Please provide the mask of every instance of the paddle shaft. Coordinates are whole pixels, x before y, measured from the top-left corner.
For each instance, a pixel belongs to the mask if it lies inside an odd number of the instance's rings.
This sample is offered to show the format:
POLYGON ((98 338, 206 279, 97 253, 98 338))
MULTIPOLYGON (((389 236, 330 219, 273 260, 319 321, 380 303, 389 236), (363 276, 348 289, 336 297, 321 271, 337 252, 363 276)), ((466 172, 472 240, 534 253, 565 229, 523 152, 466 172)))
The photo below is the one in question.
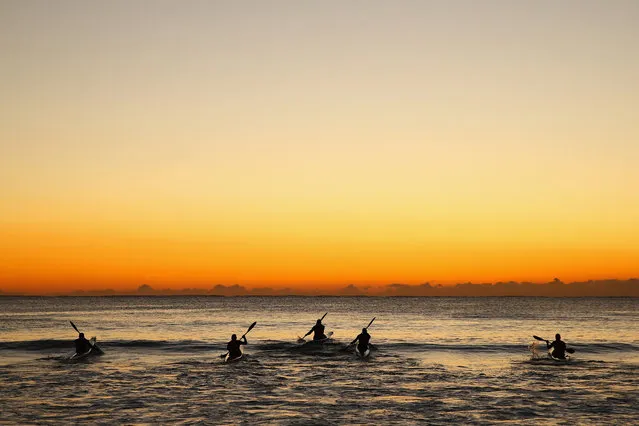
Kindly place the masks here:
POLYGON ((377 317, 374 317, 365 328, 366 328, 366 329, 370 327, 376 318, 377 317))

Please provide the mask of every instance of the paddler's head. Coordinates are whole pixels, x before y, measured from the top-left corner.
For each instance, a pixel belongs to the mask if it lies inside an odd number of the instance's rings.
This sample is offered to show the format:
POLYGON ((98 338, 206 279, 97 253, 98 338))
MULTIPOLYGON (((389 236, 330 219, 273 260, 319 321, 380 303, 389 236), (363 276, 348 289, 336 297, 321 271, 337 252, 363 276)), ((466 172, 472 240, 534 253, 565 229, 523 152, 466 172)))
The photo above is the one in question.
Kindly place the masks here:
POLYGON ((557 341, 561 340, 561 337, 559 333, 557 333, 555 337, 557 341))
POLYGON ((234 341, 238 339, 237 338, 236 334, 233 334, 231 338, 233 342, 234 341))
POLYGON ((363 328, 362 330, 362 334, 369 334, 367 332, 367 328, 363 328))
POLYGON ((85 338, 84 333, 79 333, 79 337, 80 339, 84 339, 85 338))
POLYGON ((317 320, 316 324, 319 325, 321 324, 321 319, 317 319, 317 320))

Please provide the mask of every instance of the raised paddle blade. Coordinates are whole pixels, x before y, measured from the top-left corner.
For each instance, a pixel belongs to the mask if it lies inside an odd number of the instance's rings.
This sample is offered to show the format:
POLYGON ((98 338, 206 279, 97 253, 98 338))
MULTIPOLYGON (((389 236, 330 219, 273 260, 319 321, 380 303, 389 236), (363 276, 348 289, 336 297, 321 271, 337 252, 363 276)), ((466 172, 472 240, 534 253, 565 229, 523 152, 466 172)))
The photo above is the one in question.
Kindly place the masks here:
POLYGON ((367 328, 369 328, 376 318, 375 316, 369 323, 366 327, 367 328))
POLYGON ((244 333, 243 337, 247 334, 255 327, 256 323, 257 322, 253 322, 249 327, 247 331, 244 333))
POLYGON ((543 341, 546 342, 547 340, 535 335, 532 336, 532 337, 537 340, 539 341, 543 341))
POLYGON ((69 321, 73 328, 79 333, 80 333, 78 329, 72 321, 69 321))

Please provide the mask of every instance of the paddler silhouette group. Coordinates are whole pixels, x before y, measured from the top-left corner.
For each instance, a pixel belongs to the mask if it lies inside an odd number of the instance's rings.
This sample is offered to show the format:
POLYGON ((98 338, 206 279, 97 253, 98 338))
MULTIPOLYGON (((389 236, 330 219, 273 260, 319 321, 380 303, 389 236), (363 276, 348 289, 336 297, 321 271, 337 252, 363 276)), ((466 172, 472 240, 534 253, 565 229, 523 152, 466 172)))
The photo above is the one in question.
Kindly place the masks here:
MULTIPOLYGON (((332 332, 327 335, 325 332, 325 326, 322 322, 328 312, 318 319, 313 327, 302 337, 298 337, 298 343, 304 344, 309 343, 318 344, 327 343, 331 341, 332 332), (308 342, 303 338, 313 333, 312 341, 308 342)), ((236 334, 232 334, 231 339, 227 344, 227 352, 221 356, 227 362, 238 360, 242 358, 243 354, 241 346, 248 345, 246 335, 256 326, 257 322, 253 322, 249 327, 247 331, 238 339, 236 334)), ((554 341, 550 341, 537 336, 532 336, 537 340, 545 342, 551 358, 559 360, 564 360, 569 359, 565 352, 574 353, 574 349, 566 347, 566 343, 562 341, 559 333, 556 333, 554 341)), ((375 316, 369 323, 343 350, 346 350, 357 343, 356 352, 360 357, 367 357, 372 347, 371 342, 371 336, 368 331, 368 329, 376 319, 375 316)), ((81 354, 87 353, 92 347, 96 347, 94 338, 92 339, 93 343, 85 338, 84 333, 80 332, 72 321, 71 324, 79 334, 79 338, 74 341, 75 347, 75 354, 70 358, 72 359, 81 354)), ((95 354, 102 354, 102 350, 97 350, 95 354)))

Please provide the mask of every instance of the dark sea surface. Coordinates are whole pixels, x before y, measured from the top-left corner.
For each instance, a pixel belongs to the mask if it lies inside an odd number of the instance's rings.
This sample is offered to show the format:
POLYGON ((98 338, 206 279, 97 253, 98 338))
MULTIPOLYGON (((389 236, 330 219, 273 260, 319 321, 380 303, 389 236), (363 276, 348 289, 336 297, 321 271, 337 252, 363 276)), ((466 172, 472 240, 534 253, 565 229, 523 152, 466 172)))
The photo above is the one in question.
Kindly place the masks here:
POLYGON ((0 301, 0 424, 132 423, 281 424, 639 424, 639 298, 400 298, 332 297, 79 297, 40 298, 2 297, 0 301), (564 364, 544 357, 533 359, 529 348, 534 334, 551 340, 557 331, 576 352, 570 362, 564 364), (74 362, 69 361, 77 335, 69 323, 70 319, 89 337, 96 336, 105 355, 74 362), (241 335, 254 320, 258 324, 249 334, 244 359, 234 365, 221 362, 231 333, 241 335), (297 337, 304 334, 326 311, 326 331, 333 331, 334 342, 324 345, 297 344, 297 337), (375 349, 368 360, 357 359, 352 350, 343 349, 376 316, 370 331, 375 349))

